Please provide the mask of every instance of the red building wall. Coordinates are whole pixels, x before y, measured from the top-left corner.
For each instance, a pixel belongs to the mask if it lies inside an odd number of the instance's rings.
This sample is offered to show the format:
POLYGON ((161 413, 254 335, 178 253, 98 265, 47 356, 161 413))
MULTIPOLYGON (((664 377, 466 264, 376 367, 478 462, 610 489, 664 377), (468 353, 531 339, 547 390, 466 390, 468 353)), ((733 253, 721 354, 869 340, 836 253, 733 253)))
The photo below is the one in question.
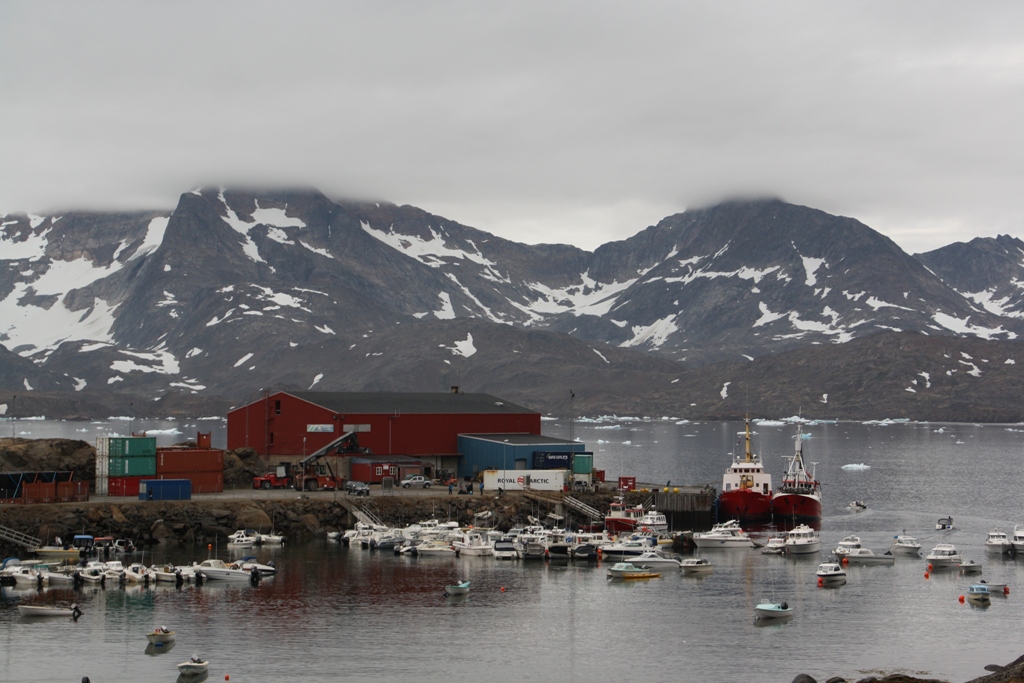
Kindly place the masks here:
POLYGON ((276 456, 293 456, 312 453, 340 436, 345 425, 369 425, 371 431, 359 434, 360 446, 370 448, 374 454, 431 455, 453 455, 457 453, 457 436, 461 433, 517 433, 540 434, 540 413, 454 414, 404 414, 400 415, 358 414, 338 415, 329 410, 285 393, 277 393, 228 413, 227 446, 229 450, 250 446, 271 460, 276 456), (308 425, 334 425, 334 432, 307 432, 308 425))

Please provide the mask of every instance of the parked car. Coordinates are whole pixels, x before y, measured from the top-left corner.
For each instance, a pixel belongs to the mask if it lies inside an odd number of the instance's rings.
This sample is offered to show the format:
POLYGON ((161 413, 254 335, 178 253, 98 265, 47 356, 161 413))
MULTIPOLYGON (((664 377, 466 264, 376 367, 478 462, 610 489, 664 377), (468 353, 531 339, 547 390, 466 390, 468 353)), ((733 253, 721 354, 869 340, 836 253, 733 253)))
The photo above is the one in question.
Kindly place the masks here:
POLYGON ((432 481, 421 475, 409 475, 401 483, 402 488, 418 487, 427 488, 431 487, 432 481))
POLYGON ((353 494, 359 496, 370 496, 370 489, 368 484, 364 482, 349 480, 344 485, 344 491, 348 494, 353 494))

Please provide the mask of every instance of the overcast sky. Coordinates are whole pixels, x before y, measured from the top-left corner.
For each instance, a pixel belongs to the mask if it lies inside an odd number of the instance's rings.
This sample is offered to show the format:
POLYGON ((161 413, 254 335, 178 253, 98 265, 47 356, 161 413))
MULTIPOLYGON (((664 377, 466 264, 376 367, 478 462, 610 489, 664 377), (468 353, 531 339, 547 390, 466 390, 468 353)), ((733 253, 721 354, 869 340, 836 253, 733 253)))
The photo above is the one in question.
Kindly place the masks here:
POLYGON ((979 235, 1024 234, 1024 2, 557 2, 161 2, 0 2, 0 213, 78 209, 173 208, 180 194, 202 184, 311 185, 334 197, 381 199, 415 206, 523 243, 564 242, 587 248, 629 236, 670 214, 728 197, 769 195, 859 219, 915 253, 979 235))

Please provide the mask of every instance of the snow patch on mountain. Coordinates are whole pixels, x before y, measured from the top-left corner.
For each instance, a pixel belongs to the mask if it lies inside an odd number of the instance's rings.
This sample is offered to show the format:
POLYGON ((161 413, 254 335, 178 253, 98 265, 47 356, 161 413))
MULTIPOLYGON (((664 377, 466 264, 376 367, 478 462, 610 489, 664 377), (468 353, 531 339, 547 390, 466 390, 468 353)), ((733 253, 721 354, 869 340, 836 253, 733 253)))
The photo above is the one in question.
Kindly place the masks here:
MULTIPOLYGON (((1000 316, 1012 318, 1024 318, 1024 311, 1017 311, 1013 309, 1014 301, 1013 297, 1009 296, 1001 298, 995 298, 996 291, 994 289, 971 293, 969 292, 960 292, 961 295, 977 304, 989 312, 1000 316)), ((1019 289, 1024 287, 1024 282, 1017 280, 1012 280, 1012 284, 1019 289)))
POLYGON ((170 219, 170 216, 159 216, 151 219, 147 227, 147 233, 142 245, 128 258, 128 261, 143 257, 156 250, 162 243, 165 232, 170 219))
POLYGON ((224 207, 227 216, 221 219, 243 237, 242 247, 243 251, 249 258, 255 262, 266 262, 259 254, 257 245, 252 240, 249 234, 250 230, 257 224, 248 222, 240 218, 228 204, 223 192, 222 189, 218 196, 224 207))
POLYGON ((116 360, 111 364, 110 369, 115 372, 123 374, 134 372, 168 374, 177 375, 180 371, 179 364, 175 356, 167 351, 139 352, 120 350, 121 354, 149 363, 145 364, 132 360, 116 360))
MULTIPOLYGON (((0 255, 2 255, 2 261, 9 261, 22 260, 37 261, 45 256, 45 250, 48 243, 48 237, 51 227, 39 234, 27 233, 22 240, 16 240, 14 236, 6 233, 0 235, 0 255)), ((9 221, 2 224, 5 226, 18 223, 16 221, 9 221)))
POLYGON ((452 259, 467 260, 484 266, 489 269, 494 277, 501 278, 500 273, 493 268, 498 265, 484 257, 478 250, 476 253, 448 246, 444 236, 429 225, 430 240, 414 235, 405 235, 394 232, 393 226, 386 231, 373 228, 369 223, 361 220, 361 227, 367 233, 380 241, 428 266, 438 268, 445 264, 444 259, 452 259))
POLYGON ((455 355, 460 355, 467 358, 475 354, 477 350, 473 342, 473 337, 471 333, 467 333, 467 337, 465 340, 455 341, 453 347, 444 347, 455 355))
POLYGON ((528 287, 541 296, 527 305, 527 309, 535 314, 556 314, 570 312, 576 316, 583 315, 603 316, 610 312, 616 303, 618 295, 638 281, 640 277, 627 280, 623 282, 601 283, 590 278, 588 271, 581 274, 581 284, 575 284, 562 288, 553 288, 537 282, 527 283, 528 287))
POLYGON ((1001 326, 994 328, 987 328, 969 324, 969 317, 962 320, 954 316, 939 311, 933 314, 932 319, 941 326, 949 330, 959 334, 972 335, 987 339, 991 339, 999 335, 1005 335, 1005 339, 1014 339, 1018 336, 1015 333, 1004 330, 1001 326))
POLYGON ((632 347, 647 344, 655 348, 662 346, 672 334, 679 330, 675 322, 677 315, 671 314, 646 326, 632 326, 633 338, 621 343, 621 347, 632 347))
POLYGON ((441 292, 438 295, 442 303, 442 308, 432 313, 439 319, 453 319, 456 317, 449 293, 441 292))
POLYGON ((814 287, 817 281, 816 278, 816 272, 823 264, 828 269, 828 265, 825 263, 825 259, 806 257, 800 254, 802 261, 806 276, 805 283, 808 287, 814 287))

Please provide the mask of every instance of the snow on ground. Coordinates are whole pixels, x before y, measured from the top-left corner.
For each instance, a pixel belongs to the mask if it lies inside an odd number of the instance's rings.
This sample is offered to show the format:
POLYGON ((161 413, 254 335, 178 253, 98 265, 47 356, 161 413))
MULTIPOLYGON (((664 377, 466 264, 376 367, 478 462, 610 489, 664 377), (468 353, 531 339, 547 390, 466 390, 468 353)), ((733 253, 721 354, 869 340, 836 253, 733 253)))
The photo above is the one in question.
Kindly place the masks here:
POLYGON ((433 314, 439 319, 453 319, 456 317, 452 303, 449 294, 445 292, 442 292, 438 295, 442 302, 442 306, 440 310, 434 311, 433 314))
MULTIPOLYGON (((540 283, 526 283, 529 288, 540 296, 523 309, 536 315, 570 312, 577 316, 582 315, 602 316, 607 314, 616 303, 618 295, 638 281, 640 277, 621 282, 601 283, 589 278, 589 270, 581 274, 581 283, 562 288, 552 288, 540 283)), ((645 270, 641 275, 646 274, 645 270)))
POLYGON ((228 204, 224 196, 223 189, 219 194, 219 198, 225 209, 227 216, 222 218, 229 226, 241 235, 243 239, 242 244, 243 251, 252 261, 265 263, 265 261, 259 254, 257 245, 252 240, 249 235, 249 231, 257 224, 248 222, 240 218, 228 204))
POLYGON ((168 216, 159 216, 152 219, 147 228, 147 233, 143 243, 127 260, 130 261, 143 257, 156 250, 161 245, 170 217, 168 216))
MULTIPOLYGON (((1012 297, 1009 296, 999 299, 994 298, 995 294, 995 290, 985 290, 980 292, 968 293, 961 292, 961 295, 973 301, 988 311, 1000 316, 1015 318, 1019 318, 1024 317, 1024 312, 1011 310, 1013 309, 1008 305, 1012 303, 1012 297)), ((1014 284, 1020 287, 1022 283, 1014 281, 1014 284)))
POLYGON ((144 352, 136 352, 121 350, 121 354, 149 362, 150 364, 141 364, 132 360, 118 360, 113 362, 110 369, 115 372, 126 374, 135 371, 146 373, 154 372, 161 374, 178 374, 180 370, 178 362, 174 355, 166 351, 144 352))
POLYGON ((951 331, 961 334, 973 335, 986 339, 991 339, 997 335, 1005 335, 1005 339, 1015 339, 1017 335, 1015 333, 1004 330, 1001 326, 996 328, 987 328, 969 324, 969 318, 962 320, 956 317, 940 312, 935 313, 932 317, 935 322, 941 326, 951 331))
POLYGON ((647 344, 655 348, 662 346, 672 334, 679 330, 675 322, 677 315, 671 314, 647 326, 632 326, 633 338, 621 343, 620 347, 632 347, 647 344))
POLYGON ((398 234, 391 227, 387 231, 375 229, 368 222, 361 222, 362 230, 380 241, 426 265, 437 268, 445 264, 443 259, 457 259, 470 261, 484 266, 491 276, 501 281, 508 282, 494 267, 498 264, 485 258, 477 249, 477 253, 447 246, 445 237, 432 227, 427 226, 432 238, 428 240, 419 236, 398 234))
POLYGON ((254 356, 254 353, 250 352, 245 355, 238 360, 232 367, 239 367, 254 356))
POLYGON ((721 397, 723 400, 727 398, 728 394, 728 386, 732 383, 730 382, 725 382, 722 388, 720 393, 721 397))
POLYGON ((473 338, 471 333, 467 333, 467 339, 460 341, 455 341, 453 347, 445 347, 455 355, 460 355, 467 358, 475 354, 477 350, 473 343, 473 338))
POLYGON ((816 283, 816 272, 823 264, 828 269, 828 265, 825 263, 825 259, 806 257, 800 254, 802 261, 806 276, 805 284, 809 287, 813 287, 816 283))
POLYGON ((316 384, 320 382, 324 375, 325 374, 321 372, 315 376, 310 386, 309 385, 309 389, 312 389, 316 384))
POLYGON ((596 349, 592 349, 605 363, 610 364, 610 363, 607 359, 601 352, 596 349))
POLYGON ((4 233, 0 233, 0 252, 3 261, 24 260, 37 261, 45 256, 45 250, 48 243, 48 234, 50 230, 49 228, 40 234, 29 233, 25 239, 19 240, 12 239, 4 233))

